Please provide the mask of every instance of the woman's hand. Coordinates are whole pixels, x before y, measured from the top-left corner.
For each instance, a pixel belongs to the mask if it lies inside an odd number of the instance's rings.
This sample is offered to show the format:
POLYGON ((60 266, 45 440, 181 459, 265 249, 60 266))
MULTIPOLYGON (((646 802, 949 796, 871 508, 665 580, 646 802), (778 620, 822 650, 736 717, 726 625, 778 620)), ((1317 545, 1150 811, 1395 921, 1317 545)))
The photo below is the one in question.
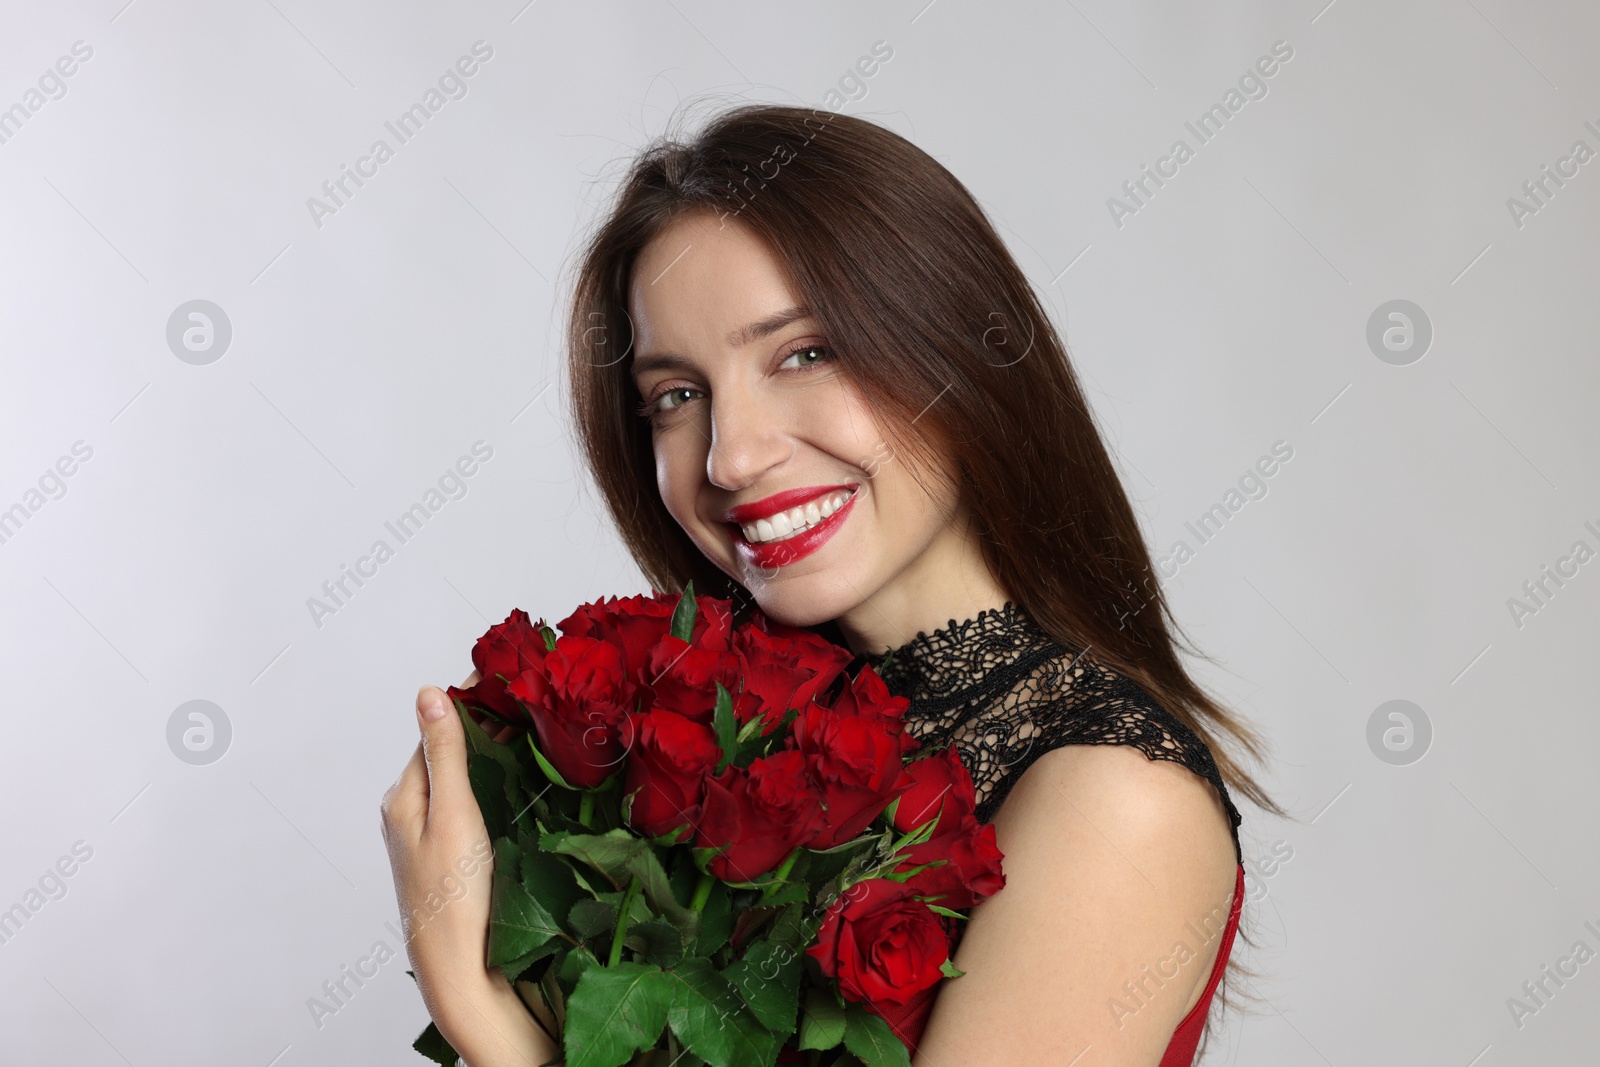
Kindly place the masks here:
MULTIPOLYGON (((493 856, 486 828, 468 779, 464 730, 445 693, 435 686, 423 686, 415 702, 422 739, 407 766, 382 800, 382 831, 389 854, 410 962, 426 1007, 443 1036, 472 1067, 500 1064, 534 1067, 556 1059, 558 1052, 498 968, 487 967, 488 924, 492 884, 493 856)), ((475 671, 464 687, 478 680, 475 671)))

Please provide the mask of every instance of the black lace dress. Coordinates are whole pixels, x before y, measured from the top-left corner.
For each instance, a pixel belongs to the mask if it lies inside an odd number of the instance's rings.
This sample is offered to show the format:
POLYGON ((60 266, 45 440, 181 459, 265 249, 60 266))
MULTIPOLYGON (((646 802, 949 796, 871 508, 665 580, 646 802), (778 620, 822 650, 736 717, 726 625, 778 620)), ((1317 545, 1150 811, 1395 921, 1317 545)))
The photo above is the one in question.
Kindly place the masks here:
POLYGON ((910 699, 904 719, 908 731, 925 745, 939 750, 954 743, 975 784, 978 820, 990 822, 1015 782, 1035 760, 1058 746, 1081 744, 1115 744, 1136 746, 1147 758, 1177 761, 1212 783, 1222 800, 1234 838, 1237 859, 1242 859, 1237 829, 1242 821, 1207 745, 1131 679, 1096 662, 1093 657, 1062 645, 1039 627, 1021 607, 1009 601, 1003 607, 981 611, 975 617, 924 633, 886 654, 860 653, 848 669, 851 674, 863 663, 871 665, 894 694, 910 699))

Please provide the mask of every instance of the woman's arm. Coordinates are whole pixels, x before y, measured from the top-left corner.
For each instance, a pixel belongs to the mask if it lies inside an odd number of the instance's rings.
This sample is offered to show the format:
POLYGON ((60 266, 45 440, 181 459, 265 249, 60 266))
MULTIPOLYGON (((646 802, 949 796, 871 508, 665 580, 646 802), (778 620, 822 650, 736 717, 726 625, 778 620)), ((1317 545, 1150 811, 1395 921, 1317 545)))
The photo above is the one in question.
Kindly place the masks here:
POLYGON ((1210 784, 1180 763, 1148 759, 1136 748, 1118 745, 1071 745, 1046 753, 1018 779, 994 820, 1006 877, 1006 888, 974 909, 953 962, 967 974, 943 983, 913 1067, 948 1067, 1000 1063, 1015 1067, 1059 1067, 1083 1054, 1082 1067, 1156 1067, 1176 1027, 1204 991, 1226 923, 1237 876, 1233 841, 1220 799, 1210 784))
MULTIPOLYGON (((443 690, 425 685, 418 693, 417 712, 423 739, 399 778, 382 799, 382 830, 389 854, 411 964, 427 1009, 442 1035, 471 1067, 534 1067, 556 1059, 559 1053, 498 968, 487 967, 487 938, 493 863, 486 828, 468 780, 464 730, 443 690)), ((476 671, 463 686, 476 682, 476 671)))

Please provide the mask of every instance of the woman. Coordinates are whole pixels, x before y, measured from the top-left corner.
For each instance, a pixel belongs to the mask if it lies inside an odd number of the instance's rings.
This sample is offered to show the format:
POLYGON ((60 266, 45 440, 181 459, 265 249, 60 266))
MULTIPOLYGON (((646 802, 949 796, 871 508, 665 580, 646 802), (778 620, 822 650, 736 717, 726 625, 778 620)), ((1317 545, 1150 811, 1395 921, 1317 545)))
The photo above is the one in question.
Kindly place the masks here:
MULTIPOLYGON (((750 104, 724 113, 687 146, 665 139, 636 159, 615 206, 591 239, 577 277, 568 343, 577 434, 612 516, 644 574, 656 589, 694 588, 821 632, 852 649, 912 701, 904 720, 925 741, 957 744, 1005 857, 1006 885, 963 925, 954 961, 966 976, 942 984, 924 1032, 911 1031, 916 1065, 1076 1063, 1174 1066, 1191 1063, 1234 937, 1244 881, 1231 790, 1280 811, 1216 739, 1261 754, 1251 730, 1205 695, 1181 666, 1170 617, 1131 509, 1049 318, 975 200, 939 163, 900 137, 860 118, 750 104)), ((470 1065, 542 1063, 558 1055, 501 974, 484 968, 490 872, 478 867, 469 894, 415 934, 408 949, 431 1016, 470 1065)), ((384 802, 385 829, 403 915, 487 835, 467 782, 460 724, 431 685, 418 694, 423 743, 384 802)))

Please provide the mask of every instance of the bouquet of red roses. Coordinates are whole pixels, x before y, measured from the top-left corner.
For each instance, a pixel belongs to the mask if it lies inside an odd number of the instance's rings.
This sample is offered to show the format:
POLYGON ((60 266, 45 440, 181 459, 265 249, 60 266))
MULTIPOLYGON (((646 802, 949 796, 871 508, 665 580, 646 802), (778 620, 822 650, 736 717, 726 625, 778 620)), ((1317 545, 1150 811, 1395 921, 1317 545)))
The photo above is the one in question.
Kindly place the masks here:
MULTIPOLYGON (((729 601, 694 597, 692 585, 682 596, 658 594, 584 604, 554 630, 517 609, 477 640, 472 657, 480 678, 470 689, 449 689, 467 732, 471 783, 492 842, 494 861, 488 963, 501 969, 561 1049, 566 1067, 610 1067, 630 1063, 763 1067, 779 1063, 907 1065, 942 978, 961 974, 948 959, 956 922, 1005 883, 992 827, 975 820, 972 783, 953 748, 929 754, 903 728, 905 706, 869 666, 848 677, 851 653, 809 631, 779 624, 759 614, 734 627, 729 601)), ((456 1055, 432 1025, 416 1042, 417 1051, 452 1066, 456 1055)))

